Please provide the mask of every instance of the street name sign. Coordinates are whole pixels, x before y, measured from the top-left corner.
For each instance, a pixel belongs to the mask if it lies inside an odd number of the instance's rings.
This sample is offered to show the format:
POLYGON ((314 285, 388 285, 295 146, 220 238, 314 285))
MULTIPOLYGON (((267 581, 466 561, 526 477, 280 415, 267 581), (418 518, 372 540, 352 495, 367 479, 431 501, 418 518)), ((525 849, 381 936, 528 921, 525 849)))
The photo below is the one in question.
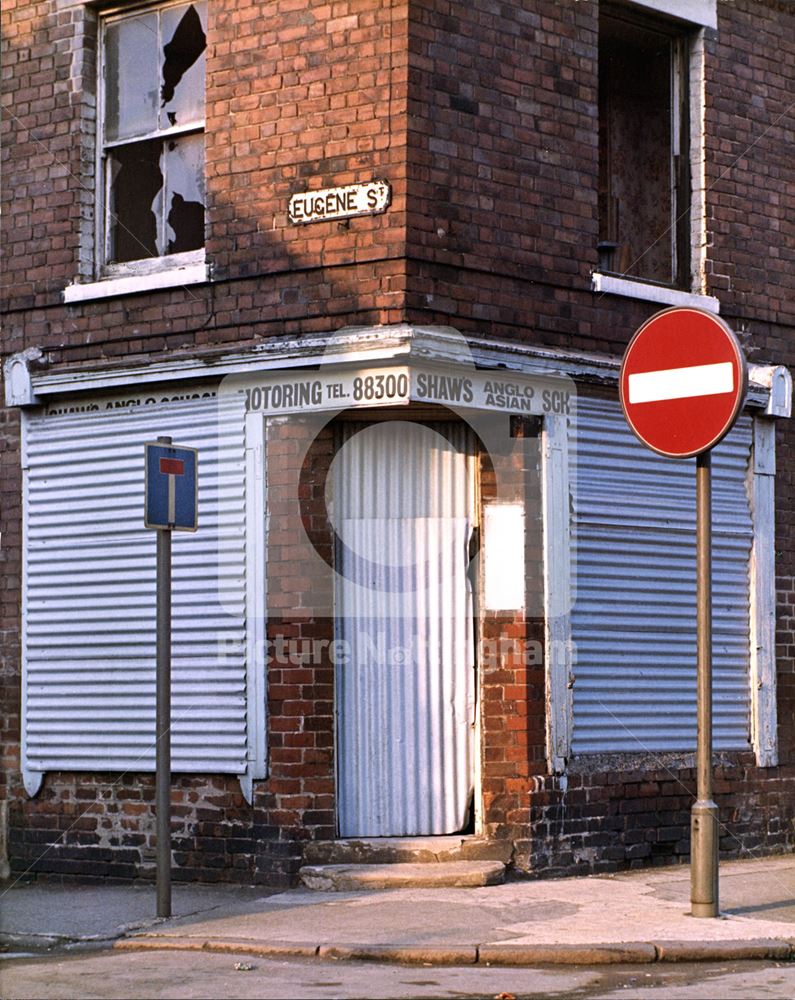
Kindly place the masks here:
POLYGON ((304 224, 323 221, 345 219, 358 216, 379 214, 385 212, 390 203, 391 191, 389 183, 383 180, 297 193, 293 194, 288 204, 288 220, 294 224, 304 224))
POLYGON ((148 442, 145 446, 145 524, 147 528, 197 531, 197 483, 198 453, 196 449, 148 442))
POLYGON ((689 458, 710 450, 728 433, 739 415, 747 390, 747 368, 742 349, 730 328, 717 316, 698 309, 677 307, 658 312, 638 329, 625 351, 620 377, 620 400, 629 426, 642 443, 662 455, 677 458, 689 458))

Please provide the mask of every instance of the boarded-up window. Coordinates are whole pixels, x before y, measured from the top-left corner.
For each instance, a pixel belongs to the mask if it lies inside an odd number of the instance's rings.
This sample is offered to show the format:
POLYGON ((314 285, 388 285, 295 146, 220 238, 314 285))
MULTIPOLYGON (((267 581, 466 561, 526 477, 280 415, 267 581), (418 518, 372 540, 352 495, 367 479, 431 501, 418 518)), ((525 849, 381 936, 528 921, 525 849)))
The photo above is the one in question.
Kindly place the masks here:
POLYGON ((24 514, 22 768, 26 788, 35 793, 46 771, 145 772, 155 770, 156 532, 144 528, 144 444, 162 433, 199 450, 199 529, 195 534, 179 533, 173 543, 172 604, 172 768, 175 773, 230 774, 251 778, 264 775, 264 698, 254 697, 260 667, 253 641, 252 588, 257 588, 245 535, 251 494, 246 481, 246 430, 239 397, 212 395, 203 389, 200 397, 138 406, 86 401, 83 412, 29 414, 24 425, 24 514))
MULTIPOLYGON (((692 751, 696 744, 696 595, 695 462, 662 458, 640 444, 629 430, 616 400, 578 399, 578 438, 572 456, 573 503, 572 532, 576 571, 576 598, 572 614, 574 753, 692 751)), ((751 646, 750 567, 753 534, 752 510, 747 484, 753 434, 749 417, 741 417, 732 431, 713 451, 713 735, 715 750, 748 750, 750 745, 750 668, 751 646)))
POLYGON ((600 175, 599 180, 600 268, 627 276, 687 287, 689 283, 689 184, 686 50, 687 40, 677 30, 662 23, 630 20, 611 8, 599 18, 599 131, 600 175))
POLYGON ((171 5, 108 18, 103 23, 102 69, 104 109, 102 126, 105 197, 104 263, 122 263, 199 249, 204 245, 204 87, 207 2, 171 5))

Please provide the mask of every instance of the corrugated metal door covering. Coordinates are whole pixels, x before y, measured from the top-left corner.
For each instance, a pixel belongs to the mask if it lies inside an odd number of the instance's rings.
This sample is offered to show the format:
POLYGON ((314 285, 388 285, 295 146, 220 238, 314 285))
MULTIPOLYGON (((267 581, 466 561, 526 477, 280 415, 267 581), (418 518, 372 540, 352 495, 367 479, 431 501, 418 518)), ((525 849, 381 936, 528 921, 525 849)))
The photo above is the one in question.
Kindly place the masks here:
MULTIPOLYGON (((696 744, 695 461, 664 459, 641 445, 629 431, 617 402, 580 398, 578 405, 576 461, 572 464, 573 533, 577 588, 572 616, 574 649, 573 752, 668 750, 692 750, 696 744)), ((749 747, 750 559, 752 524, 746 481, 751 445, 751 420, 743 416, 729 436, 713 451, 713 636, 714 748, 738 749, 749 747)))
POLYGON ((199 530, 196 534, 173 533, 172 749, 173 771, 244 773, 246 766, 245 560, 244 417, 238 402, 225 396, 221 421, 216 398, 192 400, 30 419, 26 437, 29 468, 25 514, 27 546, 26 613, 25 767, 28 771, 99 770, 153 770, 155 722, 155 531, 143 528, 144 443, 164 433, 177 443, 199 448, 199 530))
POLYGON ((472 602, 466 574, 472 509, 471 440, 464 426, 444 424, 445 437, 431 429, 403 422, 344 426, 345 439, 332 468, 332 517, 339 535, 337 601, 338 638, 344 641, 350 658, 337 670, 339 828, 342 836, 432 835, 456 832, 466 825, 473 786, 474 658, 472 635, 472 602))

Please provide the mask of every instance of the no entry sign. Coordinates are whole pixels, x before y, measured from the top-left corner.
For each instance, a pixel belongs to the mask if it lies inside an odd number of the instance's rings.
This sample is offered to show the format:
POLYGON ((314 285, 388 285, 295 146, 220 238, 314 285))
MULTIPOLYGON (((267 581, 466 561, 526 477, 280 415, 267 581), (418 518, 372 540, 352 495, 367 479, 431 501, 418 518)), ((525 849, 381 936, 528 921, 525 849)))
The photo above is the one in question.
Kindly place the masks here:
POLYGON ((623 410, 630 427, 641 442, 662 455, 679 458, 693 457, 714 447, 732 427, 742 407, 747 387, 747 369, 742 349, 730 328, 713 314, 695 308, 671 308, 657 313, 638 329, 625 352, 620 375, 620 397, 623 410))

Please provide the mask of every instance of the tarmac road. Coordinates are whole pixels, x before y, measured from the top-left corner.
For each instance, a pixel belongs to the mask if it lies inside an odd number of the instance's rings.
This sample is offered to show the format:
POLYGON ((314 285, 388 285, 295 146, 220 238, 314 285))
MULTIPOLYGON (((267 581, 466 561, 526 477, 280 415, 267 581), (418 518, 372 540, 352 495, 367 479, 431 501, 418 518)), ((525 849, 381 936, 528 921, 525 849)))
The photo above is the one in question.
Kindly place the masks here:
POLYGON ((143 998, 294 998, 310 1000, 334 998, 495 998, 501 994, 516 997, 549 997, 564 1000, 594 1000, 620 997, 635 1000, 740 1000, 795 997, 795 963, 756 962, 663 964, 626 966, 521 968, 453 967, 429 967, 306 959, 279 960, 227 955, 177 952, 124 952, 107 950, 3 960, 0 964, 0 992, 4 998, 143 998))

